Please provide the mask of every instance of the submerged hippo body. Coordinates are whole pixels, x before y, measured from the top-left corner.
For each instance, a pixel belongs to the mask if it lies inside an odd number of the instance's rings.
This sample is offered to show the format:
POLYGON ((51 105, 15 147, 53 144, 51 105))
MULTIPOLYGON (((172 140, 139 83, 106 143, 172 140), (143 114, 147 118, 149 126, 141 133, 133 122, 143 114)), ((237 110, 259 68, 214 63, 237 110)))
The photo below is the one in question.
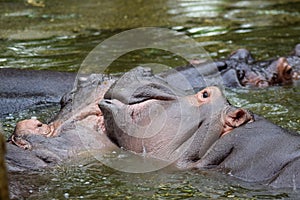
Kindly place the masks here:
POLYGON ((24 109, 32 107, 38 105, 50 103, 58 103, 64 94, 72 89, 76 75, 72 73, 62 72, 58 72, 35 70, 8 69, 2 68, 4 69, 0 69, 0 118, 5 114, 17 112, 24 109))
POLYGON ((290 132, 279 127, 259 116, 255 115, 254 122, 246 124, 245 125, 234 130, 230 133, 220 138, 206 153, 198 163, 196 167, 202 169, 217 170, 248 182, 254 182, 266 184, 280 188, 300 188, 300 148, 300 138, 299 134, 290 132))

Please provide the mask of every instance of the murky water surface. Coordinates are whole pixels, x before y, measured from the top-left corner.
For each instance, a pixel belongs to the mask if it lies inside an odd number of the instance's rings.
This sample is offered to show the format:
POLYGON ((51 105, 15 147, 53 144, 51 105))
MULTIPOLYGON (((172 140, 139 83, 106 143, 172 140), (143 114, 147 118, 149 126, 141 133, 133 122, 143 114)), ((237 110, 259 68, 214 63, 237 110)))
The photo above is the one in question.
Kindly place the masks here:
MULTIPOLYGON (((207 1, 179 0, 162 0, 148 1, 136 0, 128 1, 118 0, 88 1, 70 0, 60 1, 56 0, 42 2, 34 5, 15 0, 11 1, 0 1, 0 67, 25 68, 44 70, 77 71, 85 57, 94 47, 107 38, 128 29, 146 26, 155 26, 168 28, 190 36, 201 44, 213 59, 225 58, 231 52, 239 48, 246 48, 252 52, 256 59, 265 59, 288 54, 300 40, 300 0, 238 1, 216 0, 207 1)), ((116 171, 99 165, 96 160, 87 165, 77 165, 59 168, 53 172, 44 174, 49 177, 44 186, 32 191, 32 199, 131 199, 155 198, 160 199, 205 199, 209 198, 218 199, 282 199, 286 198, 295 199, 299 198, 298 191, 284 191, 256 188, 250 185, 246 186, 237 182, 228 182, 224 179, 198 172, 165 173, 161 172, 146 174, 128 174, 116 171)), ((300 112, 299 108, 300 96, 300 86, 299 82, 291 86, 270 88, 262 90, 255 90, 235 89, 226 91, 226 95, 233 104, 245 107, 256 113, 264 116, 282 127, 296 131, 300 133, 300 112)), ((173 67, 183 64, 175 55, 159 51, 147 50, 134 52, 121 57, 110 66, 109 71, 114 73, 123 72, 140 64, 147 63, 158 63, 173 67)), ((6 117, 2 122, 4 131, 7 135, 12 131, 16 121, 33 116, 37 116, 45 121, 49 120, 58 109, 57 105, 43 108, 23 111, 6 117)))

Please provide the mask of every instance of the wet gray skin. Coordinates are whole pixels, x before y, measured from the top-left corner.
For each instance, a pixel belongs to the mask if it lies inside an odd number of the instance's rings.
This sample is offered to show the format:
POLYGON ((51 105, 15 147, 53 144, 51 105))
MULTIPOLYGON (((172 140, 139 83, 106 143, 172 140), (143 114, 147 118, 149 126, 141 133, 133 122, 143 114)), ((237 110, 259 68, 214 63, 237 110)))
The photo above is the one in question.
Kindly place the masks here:
POLYGON ((255 115, 255 121, 232 131, 231 133, 220 138, 209 150, 197 164, 195 168, 202 169, 207 169, 220 171, 245 181, 266 184, 278 188, 300 188, 300 170, 299 166, 300 160, 300 152, 299 148, 300 144, 300 139, 299 134, 285 130, 275 125, 262 117, 255 115))
POLYGON ((239 126, 252 120, 252 116, 248 111, 231 106, 223 95, 219 88, 215 87, 208 87, 193 95, 186 94, 170 86, 163 80, 145 72, 144 68, 137 68, 122 76, 108 91, 98 105, 103 112, 107 136, 116 144, 124 149, 159 159, 172 162, 176 161, 176 166, 180 168, 187 168, 192 166, 195 162, 201 158, 214 142, 218 140, 222 135, 239 126))

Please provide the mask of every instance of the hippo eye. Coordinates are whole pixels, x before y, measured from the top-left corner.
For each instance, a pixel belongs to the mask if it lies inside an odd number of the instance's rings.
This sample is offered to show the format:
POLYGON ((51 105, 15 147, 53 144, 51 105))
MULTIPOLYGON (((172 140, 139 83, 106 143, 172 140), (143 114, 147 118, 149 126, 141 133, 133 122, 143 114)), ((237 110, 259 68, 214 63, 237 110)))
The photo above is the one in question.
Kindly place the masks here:
POLYGON ((204 91, 202 95, 203 98, 208 98, 209 96, 208 92, 206 91, 204 91))
POLYGON ((38 123, 37 125, 38 127, 42 127, 43 124, 42 123, 38 123))

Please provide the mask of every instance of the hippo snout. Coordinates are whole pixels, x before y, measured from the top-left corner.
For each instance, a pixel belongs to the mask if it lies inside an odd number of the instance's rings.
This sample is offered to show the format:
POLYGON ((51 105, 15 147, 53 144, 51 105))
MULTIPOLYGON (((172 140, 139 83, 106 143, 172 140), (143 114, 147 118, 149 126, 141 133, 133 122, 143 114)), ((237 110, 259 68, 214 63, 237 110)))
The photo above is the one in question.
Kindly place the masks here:
POLYGON ((103 112, 105 110, 111 110, 111 109, 113 106, 112 100, 106 99, 102 100, 101 100, 98 105, 99 107, 102 111, 103 112))
POLYGON ((112 112, 113 112, 120 108, 124 105, 123 103, 115 99, 102 99, 99 103, 98 105, 102 112, 107 112, 105 111, 112 112))

